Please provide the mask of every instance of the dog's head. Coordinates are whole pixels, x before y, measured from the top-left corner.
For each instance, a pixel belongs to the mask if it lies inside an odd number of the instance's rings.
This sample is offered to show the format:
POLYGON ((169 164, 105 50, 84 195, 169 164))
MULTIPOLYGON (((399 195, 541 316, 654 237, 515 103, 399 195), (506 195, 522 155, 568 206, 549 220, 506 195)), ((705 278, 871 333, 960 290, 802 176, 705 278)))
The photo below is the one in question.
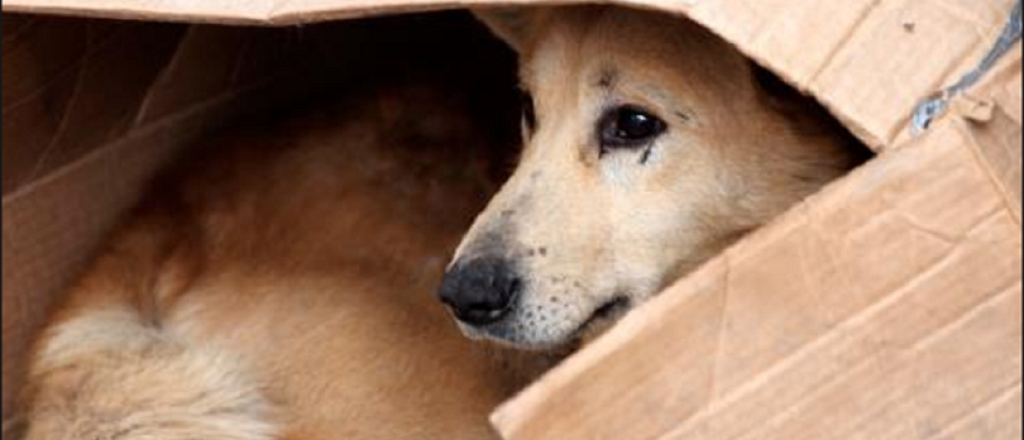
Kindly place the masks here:
POLYGON ((731 46, 695 24, 661 15, 611 8, 559 8, 543 10, 491 11, 477 14, 521 55, 521 84, 528 97, 523 118, 525 146, 515 173, 466 235, 439 293, 469 336, 490 339, 525 348, 548 348, 565 344, 641 303, 739 237, 845 171, 852 162, 828 124, 793 117, 758 82, 754 67, 731 46))

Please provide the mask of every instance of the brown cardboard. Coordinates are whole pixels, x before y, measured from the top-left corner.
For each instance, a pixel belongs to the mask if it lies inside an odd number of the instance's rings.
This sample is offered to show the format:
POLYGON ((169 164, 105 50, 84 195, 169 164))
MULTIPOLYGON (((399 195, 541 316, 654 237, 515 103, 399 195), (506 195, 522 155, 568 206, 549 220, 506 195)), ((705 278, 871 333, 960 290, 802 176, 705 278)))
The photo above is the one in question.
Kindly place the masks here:
MULTIPOLYGON (((943 439, 1003 440, 1021 438, 1021 49, 1020 44, 925 137, 913 140, 907 127, 913 108, 924 98, 956 80, 983 57, 1002 28, 1015 0, 757 0, 620 0, 615 2, 688 16, 714 30, 754 58, 817 97, 882 156, 747 239, 628 318, 612 332, 565 363, 494 415, 495 423, 508 440, 943 439)), ((9 384, 48 301, 78 269, 149 176, 208 125, 260 100, 258 91, 287 90, 303 80, 284 74, 294 59, 279 59, 281 38, 256 39, 230 28, 48 19, 4 16, 3 67, 4 415, 9 414, 9 384), (93 63, 120 63, 127 87, 88 73, 93 63)), ((14 0, 2 2, 4 12, 276 26, 460 6, 574 3, 561 0, 14 0)), ((358 52, 341 46, 330 51, 333 57, 358 52)))
POLYGON ((956 110, 966 115, 977 153, 982 157, 981 162, 998 187, 1004 193, 1007 206, 1021 222, 1022 178, 1022 120, 1021 116, 1022 106, 1022 52, 1018 50, 1010 53, 990 74, 987 81, 979 85, 977 89, 959 101, 956 110))
MULTIPOLYGON (((358 41, 358 30, 330 29, 322 35, 290 29, 250 29, 91 20, 4 15, 3 62, 3 194, 11 194, 32 181, 69 164, 91 152, 160 121, 212 101, 270 83, 287 83, 284 79, 314 64, 332 74, 359 55, 349 47, 358 41), (328 55, 321 46, 327 41, 347 38, 352 33, 351 42, 328 55)), ((301 80, 324 81, 321 77, 301 80)))
POLYGON ((26 182, 70 163, 86 154, 95 147, 116 139, 131 128, 133 113, 143 100, 160 69, 172 56, 186 28, 179 25, 146 27, 145 32, 135 32, 143 26, 136 24, 96 23, 67 19, 32 21, 26 17, 12 18, 14 27, 4 39, 4 79, 11 83, 4 85, 3 106, 5 121, 3 135, 3 170, 3 189, 5 194, 15 190, 26 182), (103 75, 113 63, 122 75, 103 75), (25 26, 18 30, 19 18, 25 26), (120 93, 108 93, 115 88, 120 93))
MULTIPOLYGON (((819 1, 815 0, 623 0, 610 2, 685 15, 711 28, 751 56, 819 98, 869 145, 881 150, 906 132, 910 115, 917 104, 943 86, 953 82, 983 57, 1002 28, 1015 0, 905 0, 881 2, 874 0, 819 1)), ((244 0, 190 0, 186 1, 122 0, 12 0, 2 3, 5 11, 102 16, 141 19, 206 21, 240 24, 283 25, 381 14, 431 10, 463 6, 580 3, 575 1, 505 0, 244 0)))

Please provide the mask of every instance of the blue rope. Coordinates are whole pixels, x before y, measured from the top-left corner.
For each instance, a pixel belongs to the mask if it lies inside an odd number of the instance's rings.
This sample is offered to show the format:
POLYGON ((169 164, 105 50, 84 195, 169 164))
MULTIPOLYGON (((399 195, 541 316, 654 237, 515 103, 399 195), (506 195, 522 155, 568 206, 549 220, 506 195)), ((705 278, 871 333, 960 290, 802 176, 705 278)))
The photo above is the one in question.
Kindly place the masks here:
POLYGON ((977 84, 996 64, 999 60, 1017 44, 1022 39, 1022 6, 1024 0, 1019 0, 1011 15, 1009 22, 993 48, 976 68, 968 73, 955 84, 945 89, 935 97, 927 100, 920 105, 914 113, 912 121, 912 132, 916 137, 926 131, 934 121, 947 111, 951 100, 977 84))

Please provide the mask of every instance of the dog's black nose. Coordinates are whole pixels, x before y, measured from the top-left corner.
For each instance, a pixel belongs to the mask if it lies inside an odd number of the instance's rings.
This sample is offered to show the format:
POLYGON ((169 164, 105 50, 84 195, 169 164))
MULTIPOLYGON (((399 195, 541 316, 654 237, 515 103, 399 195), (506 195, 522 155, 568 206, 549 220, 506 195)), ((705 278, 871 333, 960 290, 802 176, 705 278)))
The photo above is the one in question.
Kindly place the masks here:
POLYGON ((458 320, 470 325, 481 326, 494 323, 502 319, 510 312, 522 286, 521 280, 512 266, 506 261, 494 259, 485 259, 468 262, 464 264, 458 263, 446 274, 439 292, 440 299, 452 310, 458 320))

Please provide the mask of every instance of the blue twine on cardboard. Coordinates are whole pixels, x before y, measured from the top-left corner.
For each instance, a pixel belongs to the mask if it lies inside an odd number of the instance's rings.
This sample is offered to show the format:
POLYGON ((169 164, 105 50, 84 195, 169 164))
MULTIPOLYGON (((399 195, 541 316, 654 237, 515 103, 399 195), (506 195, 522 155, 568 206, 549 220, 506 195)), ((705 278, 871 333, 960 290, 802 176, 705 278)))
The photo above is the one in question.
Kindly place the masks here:
POLYGON ((912 133, 916 136, 923 134, 932 124, 936 120, 947 111, 951 101, 956 97, 975 85, 995 66, 997 62, 1017 44, 1022 39, 1022 6, 1024 6, 1024 0, 1019 0, 1011 14, 1009 22, 993 48, 986 56, 979 65, 968 73, 955 84, 943 90, 933 97, 920 104, 913 114, 912 121, 912 133))

